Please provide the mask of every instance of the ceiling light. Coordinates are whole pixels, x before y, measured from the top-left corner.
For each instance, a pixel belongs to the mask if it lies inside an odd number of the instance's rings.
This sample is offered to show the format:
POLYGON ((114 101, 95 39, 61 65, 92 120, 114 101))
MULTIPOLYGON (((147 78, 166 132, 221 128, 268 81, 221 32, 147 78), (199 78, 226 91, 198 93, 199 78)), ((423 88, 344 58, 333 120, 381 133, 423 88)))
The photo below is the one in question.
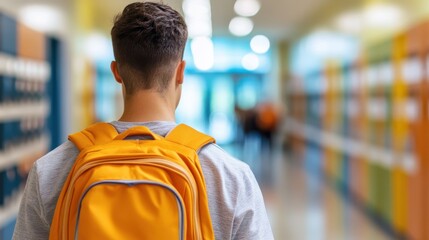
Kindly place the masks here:
POLYGON ((112 58, 112 49, 111 44, 109 38, 102 34, 103 33, 94 32, 89 35, 85 40, 85 53, 88 58, 95 61, 99 60, 108 59, 112 58))
POLYGON ((212 40, 208 37, 197 37, 192 40, 191 45, 191 50, 195 67, 199 69, 204 71, 208 70, 212 68, 214 64, 214 48, 212 40))
POLYGON ((358 12, 347 12, 343 14, 342 14, 336 19, 335 23, 336 25, 341 31, 346 33, 357 34, 361 32, 363 28, 363 15, 358 12))
POLYGON ((188 32, 189 38, 204 36, 209 37, 213 34, 212 33, 211 8, 209 0, 184 0, 182 6, 184 12, 185 20, 187 24, 188 28, 188 32))
POLYGON ((61 12, 56 8, 51 6, 38 4, 30 5, 24 7, 19 11, 18 16, 20 20, 26 25, 36 30, 47 33, 51 33, 63 30, 64 28, 64 20, 61 12))
POLYGON ((185 0, 184 0, 182 6, 183 9, 185 13, 189 16, 204 16, 211 15, 210 3, 207 1, 206 1, 185 0))
POLYGON ((245 36, 249 34, 253 29, 253 23, 251 19, 243 17, 236 17, 232 19, 229 25, 229 29, 232 34, 238 36, 245 36))
POLYGON ((243 57, 241 62, 244 69, 251 71, 256 70, 259 66, 259 59, 257 55, 252 53, 248 53, 243 57))
POLYGON ((398 7, 394 5, 388 4, 375 4, 377 5, 372 5, 365 10, 363 14, 364 20, 368 27, 377 28, 393 28, 402 26, 405 21, 403 10, 398 7))
POLYGON ((262 35, 255 35, 251 40, 250 45, 252 50, 256 53, 263 54, 267 52, 269 50, 270 46, 270 42, 268 38, 266 36, 262 35))
POLYGON ((250 17, 256 15, 260 9, 260 3, 256 0, 237 0, 234 5, 234 9, 237 14, 244 17, 250 17))

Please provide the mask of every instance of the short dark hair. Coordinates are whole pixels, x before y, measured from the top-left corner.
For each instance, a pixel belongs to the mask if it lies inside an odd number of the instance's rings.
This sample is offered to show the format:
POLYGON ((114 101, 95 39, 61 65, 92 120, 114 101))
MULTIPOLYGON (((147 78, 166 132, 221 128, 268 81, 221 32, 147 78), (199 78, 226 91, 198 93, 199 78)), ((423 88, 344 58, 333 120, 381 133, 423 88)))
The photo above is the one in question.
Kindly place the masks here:
POLYGON ((115 17, 114 24, 111 32, 114 54, 116 60, 118 64, 118 71, 124 82, 127 94, 132 94, 135 90, 156 88, 160 93, 167 88, 170 79, 173 77, 176 64, 182 58, 188 34, 186 24, 182 16, 175 10, 168 6, 161 3, 149 2, 135 2, 126 6, 122 13, 115 17))

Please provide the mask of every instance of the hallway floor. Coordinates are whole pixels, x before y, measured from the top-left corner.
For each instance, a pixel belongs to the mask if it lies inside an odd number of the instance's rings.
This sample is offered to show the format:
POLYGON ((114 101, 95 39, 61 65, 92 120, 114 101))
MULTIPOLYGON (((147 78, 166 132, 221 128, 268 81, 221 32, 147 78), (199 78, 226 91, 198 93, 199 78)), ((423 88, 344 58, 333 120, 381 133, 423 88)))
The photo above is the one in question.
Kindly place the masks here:
POLYGON ((367 215, 330 186, 317 174, 310 174, 311 170, 305 169, 300 161, 278 151, 272 152, 260 150, 257 143, 245 143, 242 149, 235 148, 229 149, 236 156, 249 164, 258 180, 262 189, 268 213, 276 239, 283 240, 387 240, 392 239, 369 219, 367 215), (272 157, 259 157, 257 156, 271 156, 272 157))

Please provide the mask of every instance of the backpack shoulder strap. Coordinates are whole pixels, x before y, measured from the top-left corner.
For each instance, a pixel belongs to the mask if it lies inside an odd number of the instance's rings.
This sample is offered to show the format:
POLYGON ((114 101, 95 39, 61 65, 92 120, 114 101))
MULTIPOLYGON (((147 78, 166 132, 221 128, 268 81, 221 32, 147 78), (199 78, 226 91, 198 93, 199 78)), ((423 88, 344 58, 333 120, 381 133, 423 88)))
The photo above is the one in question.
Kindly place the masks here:
POLYGON ((201 148, 210 143, 215 143, 215 139, 194 129, 194 128, 188 126, 184 124, 180 124, 174 128, 165 138, 170 141, 173 142, 186 146, 198 152, 201 148))
POLYGON ((78 149, 81 150, 87 147, 99 144, 103 144, 112 141, 118 134, 117 130, 111 124, 102 122, 100 123, 96 123, 81 131, 73 134, 69 135, 68 139, 75 144, 78 149))

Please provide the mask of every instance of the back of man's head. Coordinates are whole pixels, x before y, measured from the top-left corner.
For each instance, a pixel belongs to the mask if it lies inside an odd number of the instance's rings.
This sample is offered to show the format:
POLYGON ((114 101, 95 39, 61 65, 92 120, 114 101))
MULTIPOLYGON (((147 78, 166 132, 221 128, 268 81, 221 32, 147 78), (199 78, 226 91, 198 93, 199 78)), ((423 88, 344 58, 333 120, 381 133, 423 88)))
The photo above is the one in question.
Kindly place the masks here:
POLYGON ((169 82, 174 76, 176 66, 182 58, 188 34, 186 24, 182 16, 176 11, 170 7, 160 3, 148 2, 137 2, 128 5, 115 19, 111 33, 115 58, 118 64, 118 71, 123 80, 127 95, 133 94, 136 90, 154 89, 162 93, 168 86, 169 82))

